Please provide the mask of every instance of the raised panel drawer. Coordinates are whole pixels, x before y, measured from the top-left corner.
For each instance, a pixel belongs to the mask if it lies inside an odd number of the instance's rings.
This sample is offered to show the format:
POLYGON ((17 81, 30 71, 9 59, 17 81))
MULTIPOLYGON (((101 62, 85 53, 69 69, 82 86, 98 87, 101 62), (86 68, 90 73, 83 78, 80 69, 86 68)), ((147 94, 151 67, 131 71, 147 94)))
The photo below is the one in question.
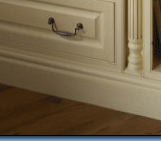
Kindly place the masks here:
POLYGON ((96 25, 96 21, 99 16, 99 13, 87 11, 86 10, 72 9, 60 6, 50 5, 46 5, 45 8, 43 4, 34 3, 30 4, 32 2, 24 2, 22 1, 17 3, 8 1, 3 3, 1 3, 0 15, 0 19, 6 21, 12 22, 25 25, 28 26, 32 26, 36 28, 50 29, 51 28, 47 23, 48 17, 53 16, 56 22, 60 29, 67 31, 73 31, 78 21, 84 24, 85 29, 82 35, 86 37, 90 37, 94 38, 95 37, 96 25))
MULTIPOLYGON (((119 22, 116 13, 116 6, 120 0, 116 1, 99 0, 80 0, 82 1, 74 0, 12 0, 0 0, 0 41, 2 45, 8 46, 12 43, 12 48, 16 48, 29 51, 33 53, 44 53, 50 52, 50 55, 62 56, 62 53, 70 55, 74 57, 75 56, 81 60, 81 58, 109 63, 116 63, 117 56, 116 55, 117 48, 116 45, 116 35, 118 36, 116 24, 116 22, 119 22), (48 25, 47 22, 49 17, 53 17, 55 20, 58 28, 63 31, 74 32, 77 23, 81 22, 84 26, 83 30, 78 31, 78 33, 75 37, 67 38, 61 37, 54 33, 51 29, 51 25, 48 25)), ((71 59, 73 57, 67 57, 66 60, 71 59)))

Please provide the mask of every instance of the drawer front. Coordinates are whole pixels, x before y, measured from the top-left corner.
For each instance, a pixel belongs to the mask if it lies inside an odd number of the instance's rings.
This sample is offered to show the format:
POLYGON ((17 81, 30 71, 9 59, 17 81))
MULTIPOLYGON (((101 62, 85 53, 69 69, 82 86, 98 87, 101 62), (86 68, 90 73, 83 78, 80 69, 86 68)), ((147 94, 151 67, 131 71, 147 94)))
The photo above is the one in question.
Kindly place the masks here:
POLYGON ((58 27, 63 30, 68 31, 73 31, 73 30, 78 22, 84 23, 83 24, 86 29, 87 29, 82 35, 86 37, 90 37, 95 38, 96 25, 96 21, 99 16, 99 13, 82 10, 76 9, 72 9, 64 7, 52 5, 53 6, 47 5, 44 8, 44 4, 33 3, 29 2, 25 2, 21 1, 16 3, 13 1, 14 2, 7 1, 9 2, 8 4, 5 0, 5 3, 1 3, 0 15, 0 19, 6 21, 12 22, 25 25, 27 26, 31 26, 37 28, 49 29, 51 28, 47 23, 48 18, 53 16, 55 20, 58 27))
MULTIPOLYGON (((116 4, 117 0, 114 1, 100 0, 60 0, 14 0, 0 0, 0 36, 1 44, 7 44, 12 43, 14 47, 23 50, 27 50, 33 52, 45 53, 49 52, 50 56, 55 55, 62 57, 62 53, 65 54, 77 56, 77 58, 83 58, 90 59, 94 61, 100 61, 113 64, 116 63, 116 54, 117 49, 115 44, 116 40, 117 31, 116 26, 116 22, 119 22, 116 13, 116 4), (84 28, 78 31, 78 33, 75 37, 67 38, 62 37, 56 34, 51 30, 51 26, 47 22, 49 17, 53 17, 55 19, 58 29, 63 31, 74 32, 77 23, 81 22, 84 28)), ((73 57, 69 57, 65 59, 71 59, 73 57)))

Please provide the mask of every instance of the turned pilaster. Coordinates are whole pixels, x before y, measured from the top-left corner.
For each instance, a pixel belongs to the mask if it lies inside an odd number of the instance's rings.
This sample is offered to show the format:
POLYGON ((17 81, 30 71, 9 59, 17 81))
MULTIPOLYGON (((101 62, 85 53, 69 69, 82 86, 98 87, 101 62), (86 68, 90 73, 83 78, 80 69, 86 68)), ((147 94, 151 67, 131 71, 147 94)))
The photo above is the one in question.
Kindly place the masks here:
POLYGON ((128 62, 128 66, 127 71, 134 74, 141 74, 142 72, 143 67, 142 50, 142 0, 128 0, 128 45, 129 51, 128 62))

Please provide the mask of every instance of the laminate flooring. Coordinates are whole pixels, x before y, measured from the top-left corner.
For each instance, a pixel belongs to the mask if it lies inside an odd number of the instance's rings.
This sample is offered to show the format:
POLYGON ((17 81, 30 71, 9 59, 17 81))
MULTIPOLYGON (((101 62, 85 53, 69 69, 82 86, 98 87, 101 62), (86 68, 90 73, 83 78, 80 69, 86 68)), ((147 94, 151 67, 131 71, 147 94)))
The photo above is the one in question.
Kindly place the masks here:
POLYGON ((48 95, 17 88, 11 87, 4 85, 0 85, 0 135, 161 135, 161 121, 156 120, 134 115, 96 106, 91 105, 65 99, 63 99, 48 95))

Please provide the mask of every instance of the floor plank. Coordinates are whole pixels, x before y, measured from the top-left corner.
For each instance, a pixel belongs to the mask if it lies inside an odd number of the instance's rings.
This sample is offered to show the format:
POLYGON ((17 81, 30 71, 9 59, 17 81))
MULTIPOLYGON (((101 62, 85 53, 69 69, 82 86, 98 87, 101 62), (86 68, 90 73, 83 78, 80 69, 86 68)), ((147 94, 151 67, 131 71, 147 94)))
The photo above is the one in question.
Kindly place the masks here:
POLYGON ((30 91, 3 85, 0 85, 0 135, 161 135, 161 121, 151 119, 130 114, 120 112, 104 108, 86 104, 81 103, 48 95, 30 91))

